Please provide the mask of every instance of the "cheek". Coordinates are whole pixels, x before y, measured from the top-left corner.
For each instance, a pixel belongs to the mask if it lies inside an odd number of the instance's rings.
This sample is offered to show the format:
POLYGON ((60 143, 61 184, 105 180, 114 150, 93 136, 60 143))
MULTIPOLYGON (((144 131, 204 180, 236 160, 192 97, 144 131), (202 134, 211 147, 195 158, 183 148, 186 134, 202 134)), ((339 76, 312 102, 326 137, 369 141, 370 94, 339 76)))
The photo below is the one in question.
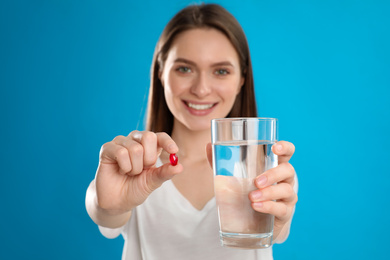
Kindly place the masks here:
POLYGON ((218 89, 218 91, 225 101, 226 100, 233 100, 233 103, 235 99, 240 90, 240 87, 238 83, 232 83, 234 84, 225 85, 221 85, 218 89))
POLYGON ((166 83, 167 83, 165 87, 164 92, 172 96, 177 96, 184 92, 189 88, 190 84, 189 80, 173 76, 172 76, 170 77, 169 77, 166 83))
POLYGON ((181 102, 180 97, 184 91, 184 87, 183 89, 184 84, 177 80, 170 78, 169 77, 164 87, 164 91, 165 99, 170 110, 175 110, 175 106, 176 108, 181 102))

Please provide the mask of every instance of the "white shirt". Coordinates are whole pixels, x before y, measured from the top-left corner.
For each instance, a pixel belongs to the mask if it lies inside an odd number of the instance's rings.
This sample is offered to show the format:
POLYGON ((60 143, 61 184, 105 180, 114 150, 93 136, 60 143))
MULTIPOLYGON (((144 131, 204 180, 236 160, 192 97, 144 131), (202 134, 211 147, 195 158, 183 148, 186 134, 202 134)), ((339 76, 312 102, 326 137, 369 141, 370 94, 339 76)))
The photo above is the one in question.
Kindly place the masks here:
MULTIPOLYGON (((180 260, 184 259, 189 260, 214 260, 218 259, 231 260, 252 260, 256 259, 269 260, 273 259, 272 252, 272 247, 264 249, 250 250, 228 248, 220 246, 218 215, 216 205, 215 197, 210 200, 202 210, 195 209, 192 205, 176 188, 172 181, 170 180, 165 182, 162 186, 153 192, 143 204, 132 210, 132 214, 127 224, 123 228, 113 229, 99 227, 102 234, 109 238, 117 237, 120 233, 124 238, 125 242, 123 251, 122 260, 180 260)), ((161 165, 160 159, 156 164, 161 165)))

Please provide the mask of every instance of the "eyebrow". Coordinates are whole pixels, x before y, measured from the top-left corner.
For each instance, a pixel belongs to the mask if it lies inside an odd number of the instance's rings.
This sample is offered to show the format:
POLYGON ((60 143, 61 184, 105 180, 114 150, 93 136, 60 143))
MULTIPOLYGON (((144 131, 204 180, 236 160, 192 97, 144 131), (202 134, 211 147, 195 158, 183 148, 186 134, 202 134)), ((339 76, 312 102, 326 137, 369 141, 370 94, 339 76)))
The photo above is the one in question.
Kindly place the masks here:
POLYGON ((213 66, 229 66, 234 67, 232 63, 228 61, 221 61, 223 62, 219 62, 212 65, 213 66))
MULTIPOLYGON (((188 60, 184 58, 178 58, 173 62, 177 63, 175 62, 181 62, 195 66, 196 66, 196 63, 190 60, 188 60)), ((213 67, 218 66, 229 66, 234 67, 232 63, 228 61, 221 61, 223 62, 219 62, 212 64, 213 67)))
POLYGON ((189 60, 182 58, 178 58, 173 62, 177 63, 175 62, 180 62, 188 64, 195 66, 196 64, 193 62, 189 60))

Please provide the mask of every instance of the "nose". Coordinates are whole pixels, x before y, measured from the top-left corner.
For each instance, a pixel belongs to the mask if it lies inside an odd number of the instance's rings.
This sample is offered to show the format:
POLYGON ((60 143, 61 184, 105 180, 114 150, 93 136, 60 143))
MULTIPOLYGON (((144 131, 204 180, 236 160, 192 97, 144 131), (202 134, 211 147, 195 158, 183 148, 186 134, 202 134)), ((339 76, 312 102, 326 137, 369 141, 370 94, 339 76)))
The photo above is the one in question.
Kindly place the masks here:
POLYGON ((211 92, 211 85, 210 79, 208 79, 206 74, 204 73, 200 73, 194 82, 190 90, 192 94, 198 97, 199 98, 203 98, 210 94, 211 92))

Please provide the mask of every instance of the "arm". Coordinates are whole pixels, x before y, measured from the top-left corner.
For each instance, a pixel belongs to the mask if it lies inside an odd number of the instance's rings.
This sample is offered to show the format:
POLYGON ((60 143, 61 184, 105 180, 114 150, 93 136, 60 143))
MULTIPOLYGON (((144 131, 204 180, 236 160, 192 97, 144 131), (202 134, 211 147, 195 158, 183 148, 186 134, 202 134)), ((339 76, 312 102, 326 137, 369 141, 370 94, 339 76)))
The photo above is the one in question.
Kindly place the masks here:
POLYGON ((87 190, 85 202, 87 211, 91 219, 98 225, 104 227, 113 228, 117 228, 121 227, 125 225, 129 219, 131 215, 131 211, 123 212, 124 213, 116 212, 111 212, 100 207, 98 203, 96 192, 96 185, 94 179, 90 184, 87 190))

